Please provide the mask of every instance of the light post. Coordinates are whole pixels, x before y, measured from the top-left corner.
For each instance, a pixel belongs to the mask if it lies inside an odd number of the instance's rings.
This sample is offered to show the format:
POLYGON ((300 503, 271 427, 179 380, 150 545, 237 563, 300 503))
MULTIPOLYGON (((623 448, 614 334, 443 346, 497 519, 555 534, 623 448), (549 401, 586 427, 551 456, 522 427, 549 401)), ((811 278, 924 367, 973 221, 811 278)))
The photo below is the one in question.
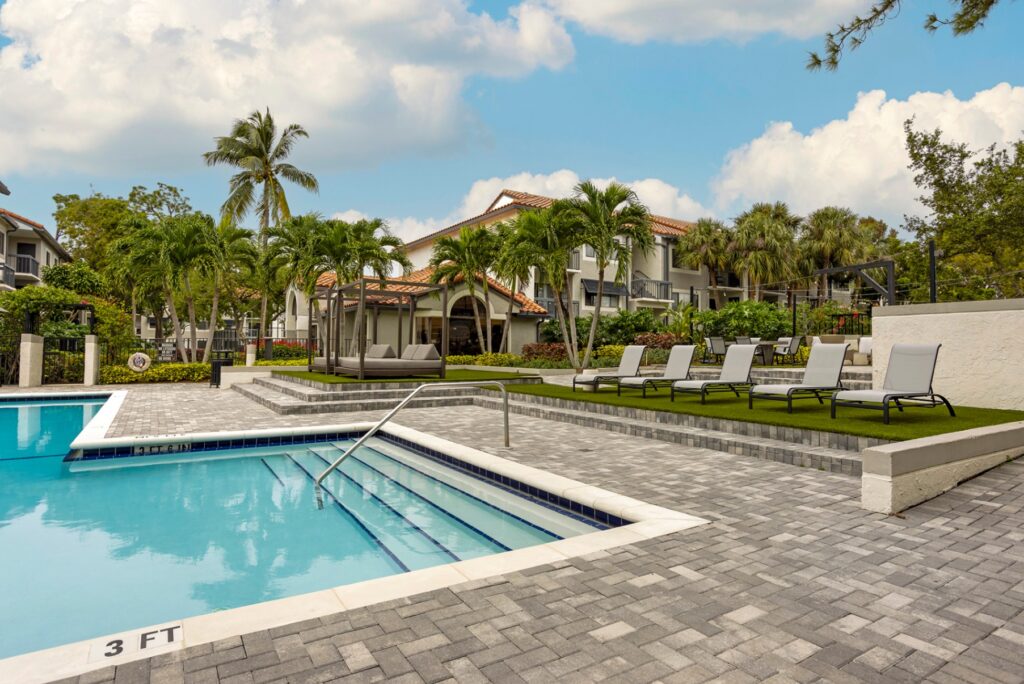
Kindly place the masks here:
POLYGON ((929 301, 932 303, 937 303, 937 258, 943 256, 942 249, 936 249, 935 240, 933 238, 928 240, 929 268, 929 279, 930 297, 929 301))

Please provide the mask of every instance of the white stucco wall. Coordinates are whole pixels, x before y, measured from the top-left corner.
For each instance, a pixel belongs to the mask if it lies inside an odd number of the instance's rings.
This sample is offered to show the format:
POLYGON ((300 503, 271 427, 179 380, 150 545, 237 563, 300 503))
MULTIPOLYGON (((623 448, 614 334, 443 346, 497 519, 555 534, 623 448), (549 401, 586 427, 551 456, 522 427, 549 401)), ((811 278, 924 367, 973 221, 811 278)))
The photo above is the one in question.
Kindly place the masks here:
POLYGON ((892 345, 898 343, 941 343, 933 385, 934 391, 947 397, 953 404, 995 408, 1024 409, 1024 299, 928 304, 876 308, 873 317, 873 378, 875 388, 881 388, 892 345))

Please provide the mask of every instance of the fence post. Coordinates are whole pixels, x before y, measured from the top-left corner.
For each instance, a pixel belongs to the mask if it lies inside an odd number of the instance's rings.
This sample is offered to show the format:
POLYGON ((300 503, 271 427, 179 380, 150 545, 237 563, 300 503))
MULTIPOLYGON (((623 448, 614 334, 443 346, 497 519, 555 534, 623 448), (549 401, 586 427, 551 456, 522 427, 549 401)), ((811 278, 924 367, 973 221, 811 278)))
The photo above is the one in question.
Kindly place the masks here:
POLYGON ((20 350, 19 381, 19 387, 26 388, 42 386, 44 354, 44 341, 42 336, 24 332, 21 337, 20 350))
POLYGON ((86 386, 93 386, 99 383, 100 353, 100 347, 97 335, 85 335, 84 370, 83 384, 86 386))

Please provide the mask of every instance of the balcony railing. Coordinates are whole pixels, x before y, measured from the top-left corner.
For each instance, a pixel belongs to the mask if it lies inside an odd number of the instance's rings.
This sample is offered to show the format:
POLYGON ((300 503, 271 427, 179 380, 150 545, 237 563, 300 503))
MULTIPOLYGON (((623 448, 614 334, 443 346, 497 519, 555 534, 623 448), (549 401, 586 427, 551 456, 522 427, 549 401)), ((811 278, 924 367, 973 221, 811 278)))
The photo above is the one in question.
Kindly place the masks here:
POLYGON ((580 271, 580 252, 578 249, 574 249, 570 254, 569 264, 567 270, 572 271, 580 271))
POLYGON ((16 254, 7 256, 7 265, 12 268, 18 274, 28 274, 39 277, 39 262, 33 257, 25 255, 16 254))
POLYGON ((0 270, 2 270, 2 283, 14 289, 15 286, 15 273, 13 269, 5 264, 0 264, 0 270))
POLYGON ((639 278, 634 278, 632 282, 632 297, 639 299, 648 299, 668 301, 672 299, 671 283, 667 281, 639 278))
MULTIPOLYGON (((553 318, 556 316, 556 304, 554 299, 543 298, 539 298, 535 300, 538 304, 546 309, 549 315, 553 318)), ((573 304, 574 314, 579 317, 580 305, 580 301, 574 301, 573 304)))

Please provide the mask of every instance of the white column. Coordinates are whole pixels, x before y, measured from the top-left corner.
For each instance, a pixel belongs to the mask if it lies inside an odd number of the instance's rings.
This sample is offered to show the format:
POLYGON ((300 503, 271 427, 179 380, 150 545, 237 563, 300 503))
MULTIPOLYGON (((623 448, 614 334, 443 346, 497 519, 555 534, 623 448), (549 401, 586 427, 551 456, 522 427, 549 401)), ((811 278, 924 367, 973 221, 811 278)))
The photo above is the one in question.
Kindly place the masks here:
POLYGON ((245 366, 250 367, 255 366, 257 350, 257 345, 251 343, 246 345, 245 349, 246 353, 246 359, 245 366))
POLYGON ((41 336, 27 333, 23 333, 21 338, 20 351, 19 382, 19 387, 26 388, 41 386, 43 375, 44 342, 41 336))
POLYGON ((83 384, 86 386, 92 386, 99 383, 100 356, 100 347, 97 335, 86 335, 85 340, 84 377, 83 384))

